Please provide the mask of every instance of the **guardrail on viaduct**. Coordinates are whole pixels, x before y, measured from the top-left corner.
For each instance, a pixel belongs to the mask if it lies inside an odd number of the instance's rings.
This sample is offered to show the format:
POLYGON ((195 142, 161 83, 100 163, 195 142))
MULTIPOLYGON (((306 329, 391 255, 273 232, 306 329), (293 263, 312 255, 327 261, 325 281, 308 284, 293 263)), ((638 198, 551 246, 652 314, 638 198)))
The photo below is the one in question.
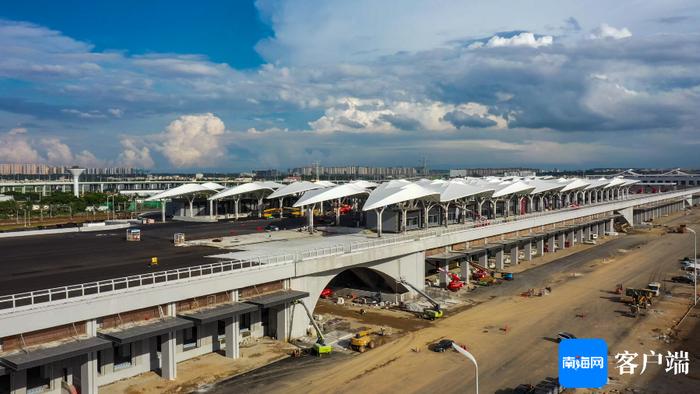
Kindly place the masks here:
MULTIPOLYGON (((240 260, 226 261, 99 281, 20 293, 0 297, 0 314, 13 312, 21 309, 86 297, 118 292, 136 288, 163 286, 175 282, 179 282, 211 276, 222 275, 285 264, 296 264, 307 260, 351 253, 355 253, 371 249, 411 242, 417 239, 436 238, 485 226, 484 223, 472 222, 470 223, 452 225, 448 227, 415 231, 405 234, 330 246, 302 251, 296 253, 240 260)), ((588 205, 578 208, 567 208, 554 211, 538 212, 510 217, 490 220, 486 226, 526 220, 544 216, 556 216, 573 211, 580 211, 582 216, 589 216, 585 212, 598 207, 605 211, 616 210, 632 206, 681 198, 700 192, 700 188, 676 192, 670 192, 648 196, 633 197, 623 200, 607 201, 588 205)))

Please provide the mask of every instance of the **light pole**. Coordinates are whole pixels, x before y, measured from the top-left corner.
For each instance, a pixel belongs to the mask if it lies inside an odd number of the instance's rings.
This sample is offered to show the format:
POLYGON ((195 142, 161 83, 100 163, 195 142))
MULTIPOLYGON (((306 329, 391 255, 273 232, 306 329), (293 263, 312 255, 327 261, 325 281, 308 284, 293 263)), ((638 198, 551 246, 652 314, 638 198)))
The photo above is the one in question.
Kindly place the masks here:
POLYGON ((452 347, 459 353, 471 361, 472 361, 475 367, 475 379, 476 389, 475 393, 477 394, 479 393, 478 370, 478 365, 476 360, 472 354, 458 345, 454 342, 452 342, 452 347))
POLYGON ((691 228, 687 227, 688 231, 692 232, 694 236, 694 256, 693 254, 694 262, 694 306, 698 305, 697 304, 697 236, 696 231, 691 228))

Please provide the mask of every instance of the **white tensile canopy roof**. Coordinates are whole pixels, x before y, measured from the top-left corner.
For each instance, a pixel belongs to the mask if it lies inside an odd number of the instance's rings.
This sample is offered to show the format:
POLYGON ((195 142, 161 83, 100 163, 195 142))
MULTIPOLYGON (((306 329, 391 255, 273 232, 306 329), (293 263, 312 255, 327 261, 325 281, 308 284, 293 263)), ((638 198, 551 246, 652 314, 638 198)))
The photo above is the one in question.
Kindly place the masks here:
POLYGON ((320 189, 315 189, 307 191, 292 207, 298 207, 311 205, 322 202, 340 199, 361 194, 368 194, 371 192, 365 187, 361 186, 362 183, 350 183, 339 185, 333 187, 320 189))
POLYGON ((629 186, 640 182, 640 180, 636 179, 625 179, 625 183, 621 186, 629 186))
POLYGON ((564 188, 565 185, 555 181, 548 179, 535 178, 533 179, 529 179, 525 181, 528 185, 535 186, 535 189, 530 194, 539 194, 554 191, 558 191, 564 188))
POLYGON ((439 193, 439 202, 447 202, 469 197, 490 195, 494 193, 495 189, 496 188, 492 187, 474 184, 462 179, 453 179, 448 181, 442 180, 434 180, 432 181, 423 179, 415 183, 439 193))
POLYGON ((491 197, 497 198, 509 195, 520 194, 529 194, 537 188, 522 181, 516 181, 511 183, 500 184, 496 186, 496 190, 491 197))
POLYGON ((560 190, 564 192, 576 190, 583 189, 590 185, 592 183, 591 182, 583 180, 583 179, 576 178, 572 180, 570 179, 564 179, 564 183, 566 183, 565 187, 560 190))
POLYGON ((616 187, 621 186, 625 184, 625 179, 621 178, 615 178, 611 180, 609 184, 604 187, 605 188, 616 187))
POLYGON ((313 182, 305 181, 301 181, 297 182, 294 182, 288 185, 281 187, 266 198, 268 199, 281 198, 306 192, 310 190, 334 186, 336 184, 326 181, 313 182))
POLYGON ((599 178, 601 179, 589 180, 590 184, 590 185, 585 188, 585 190, 589 190, 597 188, 601 188, 609 184, 612 181, 609 179, 603 178, 599 178))
POLYGON ((394 204, 417 199, 432 197, 437 201, 439 198, 439 192, 427 188, 415 183, 410 182, 406 180, 392 180, 378 186, 369 196, 362 209, 365 211, 385 207, 394 204))
POLYGON ((209 200, 217 200, 222 199, 228 197, 259 192, 265 192, 267 191, 272 192, 277 189, 284 186, 278 183, 270 181, 261 181, 259 182, 252 182, 243 184, 226 189, 221 191, 213 196, 209 197, 209 200))
POLYGON ((185 196, 196 194, 215 193, 219 190, 225 188, 222 185, 211 182, 201 184, 191 183, 184 184, 164 191, 148 198, 146 201, 152 201, 185 196))

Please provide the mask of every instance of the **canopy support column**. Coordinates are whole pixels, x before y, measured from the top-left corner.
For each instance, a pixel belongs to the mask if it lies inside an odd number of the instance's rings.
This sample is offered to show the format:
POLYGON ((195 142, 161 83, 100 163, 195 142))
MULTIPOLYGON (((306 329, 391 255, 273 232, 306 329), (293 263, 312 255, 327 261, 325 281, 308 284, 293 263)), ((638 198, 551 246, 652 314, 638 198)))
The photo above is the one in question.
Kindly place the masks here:
POLYGON ((166 200, 161 200, 161 210, 162 222, 165 223, 166 221, 166 200))
POLYGON ((378 237, 381 237, 382 233, 382 219, 383 213, 386 207, 382 207, 374 210, 377 216, 377 231, 378 237))
POLYGON ((214 208, 213 200, 209 200, 209 214, 210 218, 212 218, 214 217, 213 206, 214 208))
POLYGON ((340 225, 340 218, 341 202, 341 198, 337 199, 336 214, 336 219, 335 223, 337 227, 338 226, 340 225))
POLYGON ((448 227, 448 215, 450 203, 448 202, 445 204, 441 204, 441 206, 444 212, 444 226, 447 227, 448 227))
POLYGON ((189 211, 190 209, 189 215, 190 217, 194 217, 193 206, 194 196, 190 197, 192 198, 188 198, 189 204, 189 211))
POLYGON ((307 212, 308 214, 308 225, 309 233, 313 234, 314 230, 314 222, 313 218, 315 206, 315 204, 311 204, 313 205, 310 205, 307 212))
POLYGON ((240 198, 236 198, 235 200, 234 198, 234 214, 235 220, 238 220, 239 218, 239 204, 240 198))
POLYGON ((280 197, 279 200, 279 207, 280 211, 279 216, 280 219, 283 218, 283 203, 284 197, 280 197))

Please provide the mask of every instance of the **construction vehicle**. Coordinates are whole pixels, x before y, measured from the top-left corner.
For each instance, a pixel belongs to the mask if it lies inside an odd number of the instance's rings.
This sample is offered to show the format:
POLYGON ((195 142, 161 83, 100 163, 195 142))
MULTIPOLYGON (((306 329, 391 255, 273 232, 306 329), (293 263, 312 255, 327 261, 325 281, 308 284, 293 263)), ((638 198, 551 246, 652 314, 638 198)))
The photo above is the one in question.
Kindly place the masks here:
POLYGON ((332 351, 332 346, 326 344, 325 338, 320 328, 316 322, 308 308, 304 303, 299 300, 295 300, 293 304, 301 304, 307 315, 311 323, 315 330, 317 336, 317 340, 314 344, 311 350, 319 357, 325 354, 330 354, 332 351))
POLYGON ((462 282, 458 275, 450 272, 448 274, 451 280, 447 285, 447 289, 453 292, 455 292, 459 290, 464 286, 464 282, 462 282))
POLYGON ((620 297, 620 301, 627 303, 634 306, 638 306, 640 308, 645 308, 649 305, 651 305, 651 300, 655 293, 654 290, 647 289, 643 289, 627 288, 625 291, 625 295, 620 297))
POLYGON ((352 349, 361 353, 365 352, 368 349, 373 349, 377 346, 371 331, 367 330, 357 332, 351 339, 350 346, 352 349))
POLYGON ((655 297, 656 296, 660 296, 661 284, 658 282, 651 282, 647 285, 647 289, 653 291, 655 297))
POLYGON ((413 285, 404 279, 400 279, 398 282, 407 286, 411 288, 431 303, 432 307, 430 308, 424 308, 422 312, 422 317, 428 320, 434 320, 443 316, 444 313, 441 308, 439 303, 429 296, 424 292, 413 285))

